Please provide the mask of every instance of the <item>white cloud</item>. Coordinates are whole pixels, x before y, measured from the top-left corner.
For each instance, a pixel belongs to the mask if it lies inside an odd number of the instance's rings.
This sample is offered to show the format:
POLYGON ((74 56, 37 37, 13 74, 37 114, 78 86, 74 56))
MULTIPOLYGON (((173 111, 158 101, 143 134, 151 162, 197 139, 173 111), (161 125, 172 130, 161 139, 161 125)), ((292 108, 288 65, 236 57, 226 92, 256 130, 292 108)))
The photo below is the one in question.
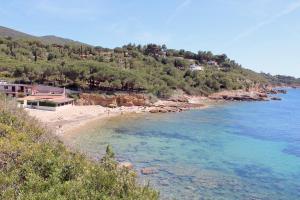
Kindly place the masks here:
POLYGON ((179 14, 180 12, 186 8, 191 4, 192 0, 183 0, 175 9, 173 13, 167 18, 166 23, 167 24, 168 24, 172 23, 179 14))
POLYGON ((296 2, 290 4, 285 8, 276 14, 268 17, 267 19, 263 20, 254 26, 237 35, 234 39, 227 44, 228 45, 230 45, 240 40, 250 36, 259 30, 268 25, 275 22, 280 18, 290 14, 300 8, 300 1, 296 1, 296 2))
POLYGON ((138 33, 135 37, 135 40, 139 43, 143 44, 154 43, 162 45, 163 44, 167 44, 170 40, 171 36, 168 34, 155 33, 147 32, 143 32, 139 34, 138 33))
POLYGON ((67 3, 68 2, 59 1, 41 0, 36 2, 35 3, 34 10, 39 12, 47 13, 50 16, 63 18, 80 19, 80 18, 85 20, 89 19, 93 19, 95 15, 100 13, 99 10, 96 13, 95 9, 88 6, 90 4, 85 4, 84 1, 80 2, 75 2, 75 1, 67 3))
POLYGON ((120 35, 123 35, 130 34, 132 30, 133 31, 137 31, 137 30, 141 29, 142 25, 138 19, 133 17, 129 17, 111 24, 107 27, 106 27, 108 31, 114 34, 122 36, 120 35))

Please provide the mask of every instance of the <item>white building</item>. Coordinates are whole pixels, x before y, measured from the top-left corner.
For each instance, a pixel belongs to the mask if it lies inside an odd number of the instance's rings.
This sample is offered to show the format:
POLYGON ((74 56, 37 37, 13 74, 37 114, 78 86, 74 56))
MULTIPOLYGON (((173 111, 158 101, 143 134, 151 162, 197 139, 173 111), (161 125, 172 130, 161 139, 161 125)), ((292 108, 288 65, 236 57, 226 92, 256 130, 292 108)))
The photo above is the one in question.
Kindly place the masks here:
POLYGON ((0 81, 0 92, 6 94, 7 96, 16 97, 22 97, 32 95, 33 91, 33 86, 29 85, 21 84, 13 84, 2 81, 0 81))
POLYGON ((203 66, 202 66, 195 64, 191 64, 190 66, 190 70, 193 71, 202 71, 203 70, 203 66))
POLYGON ((207 64, 213 66, 218 66, 218 63, 215 61, 208 61, 207 64))
POLYGON ((6 83, 8 82, 4 80, 0 80, 0 85, 8 84, 6 83))

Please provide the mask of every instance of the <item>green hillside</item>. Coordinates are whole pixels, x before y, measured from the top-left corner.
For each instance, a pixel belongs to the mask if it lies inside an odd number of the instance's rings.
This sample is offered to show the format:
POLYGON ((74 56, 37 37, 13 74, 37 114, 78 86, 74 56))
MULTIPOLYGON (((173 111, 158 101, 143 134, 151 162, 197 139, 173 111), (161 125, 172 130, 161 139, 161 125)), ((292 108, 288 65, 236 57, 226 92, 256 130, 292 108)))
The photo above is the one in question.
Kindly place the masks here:
POLYGON ((86 44, 76 41, 69 39, 64 38, 51 35, 43 36, 35 36, 25 33, 9 28, 1 26, 0 27, 0 37, 16 39, 23 39, 36 40, 41 42, 45 44, 57 44, 62 45, 69 44, 82 45, 86 45, 86 44))
POLYGON ((46 43, 34 38, 22 37, 0 37, 0 79, 8 79, 19 82, 28 83, 40 83, 66 87, 86 91, 108 91, 110 92, 121 91, 133 92, 131 91, 150 93, 160 97, 169 97, 175 90, 180 89, 189 94, 201 95, 205 95, 223 90, 246 89, 255 86, 268 84, 273 77, 258 73, 244 68, 224 54, 220 55, 215 55, 210 52, 205 52, 201 51, 194 53, 189 51, 169 49, 164 45, 149 44, 145 46, 130 44, 118 48, 112 49, 97 47, 75 43, 63 44, 56 44, 56 36, 45 37, 53 42, 46 43), (199 71, 194 71, 189 67, 194 64, 196 66, 201 66, 203 70, 199 71))

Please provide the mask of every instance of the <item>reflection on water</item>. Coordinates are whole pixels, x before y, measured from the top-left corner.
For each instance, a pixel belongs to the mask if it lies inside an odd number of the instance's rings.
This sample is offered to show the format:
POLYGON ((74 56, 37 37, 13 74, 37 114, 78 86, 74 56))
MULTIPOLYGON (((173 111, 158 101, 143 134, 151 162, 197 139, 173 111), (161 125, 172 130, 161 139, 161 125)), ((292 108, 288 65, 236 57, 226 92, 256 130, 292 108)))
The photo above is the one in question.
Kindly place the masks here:
POLYGON ((283 199, 292 200, 300 198, 300 90, 290 90, 288 95, 283 95, 283 101, 244 103, 233 103, 203 110, 171 114, 134 115, 125 117, 120 117, 106 121, 104 127, 97 124, 91 125, 66 139, 80 149, 87 152, 93 156, 101 156, 107 144, 111 144, 118 156, 118 160, 132 162, 137 170, 146 167, 154 167, 158 172, 150 175, 140 175, 141 181, 149 180, 154 187, 161 191, 162 199, 265 199, 283 199))

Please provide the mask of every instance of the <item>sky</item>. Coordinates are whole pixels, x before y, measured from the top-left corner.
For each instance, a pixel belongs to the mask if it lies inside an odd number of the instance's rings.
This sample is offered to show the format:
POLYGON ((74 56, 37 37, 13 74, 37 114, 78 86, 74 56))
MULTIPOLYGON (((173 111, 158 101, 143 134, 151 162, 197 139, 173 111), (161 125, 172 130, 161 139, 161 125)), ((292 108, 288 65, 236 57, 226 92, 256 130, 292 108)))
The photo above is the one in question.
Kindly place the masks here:
POLYGON ((206 51, 211 51, 216 54, 225 53, 232 59, 246 67, 259 72, 268 72, 272 74, 282 74, 300 77, 300 0, 175 0, 71 0, 1 0, 0 9, 0 25, 38 36, 47 35, 55 35, 79 41, 93 45, 112 48, 130 43, 141 44, 153 43, 164 44, 169 48, 189 50, 195 52, 199 50, 206 51))

